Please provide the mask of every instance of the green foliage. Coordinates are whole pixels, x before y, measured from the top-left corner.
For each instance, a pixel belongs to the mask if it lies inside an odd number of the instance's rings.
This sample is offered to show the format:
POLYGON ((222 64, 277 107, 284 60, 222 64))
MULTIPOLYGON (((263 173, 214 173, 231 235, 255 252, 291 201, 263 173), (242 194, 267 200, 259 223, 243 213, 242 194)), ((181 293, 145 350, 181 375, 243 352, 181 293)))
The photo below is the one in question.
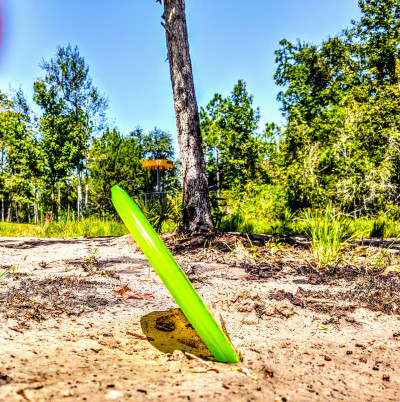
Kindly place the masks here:
MULTIPOLYGON (((145 160, 160 159, 173 159, 174 151, 172 135, 157 128, 147 134, 139 127, 130 133, 130 136, 137 141, 142 150, 141 158, 145 160)), ((161 173, 161 190, 164 192, 173 192, 180 189, 179 172, 180 166, 179 161, 174 163, 174 168, 166 170, 161 173)), ((141 177, 144 177, 144 181, 142 184, 142 191, 145 192, 159 191, 156 189, 157 181, 155 171, 148 171, 141 177)))
POLYGON ((181 219, 182 213, 182 206, 180 202, 168 195, 162 200, 151 197, 139 197, 134 200, 144 215, 157 232, 160 233, 166 228, 173 229, 177 226, 181 219))
POLYGON ((294 44, 282 39, 280 49, 276 51, 277 70, 275 76, 276 83, 284 88, 278 95, 287 123, 275 165, 277 177, 284 187, 288 204, 292 210, 325 205, 330 200, 356 214, 379 211, 386 208, 386 204, 395 202, 399 195, 400 161, 399 122, 400 102, 398 61, 399 57, 400 17, 398 0, 363 0, 359 2, 362 13, 361 21, 353 23, 352 27, 318 45, 299 42, 294 44))
POLYGON ((146 173, 142 168, 143 150, 142 146, 138 143, 134 135, 123 136, 114 128, 113 130, 107 129, 103 135, 98 139, 93 139, 93 144, 90 150, 89 159, 89 167, 91 174, 91 182, 93 209, 98 213, 101 211, 113 211, 111 199, 111 187, 117 185, 123 188, 132 196, 138 194, 143 187, 146 173))
POLYGON ((242 189, 246 183, 263 180, 267 178, 264 161, 268 147, 267 143, 260 139, 256 133, 260 117, 259 110, 252 107, 253 96, 248 94, 245 82, 239 79, 230 96, 224 98, 217 93, 207 106, 200 111, 201 127, 207 155, 207 168, 209 176, 209 184, 219 190, 233 188, 242 189))

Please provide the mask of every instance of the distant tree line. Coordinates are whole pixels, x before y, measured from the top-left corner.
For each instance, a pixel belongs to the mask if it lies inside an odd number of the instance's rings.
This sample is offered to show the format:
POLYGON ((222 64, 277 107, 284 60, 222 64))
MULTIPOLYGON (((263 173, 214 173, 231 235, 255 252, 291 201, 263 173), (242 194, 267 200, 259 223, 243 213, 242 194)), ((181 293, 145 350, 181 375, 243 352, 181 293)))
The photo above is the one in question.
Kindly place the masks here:
MULTIPOLYGON (((271 122, 260 128, 260 111, 253 106, 253 96, 249 94, 243 79, 237 82, 228 96, 217 94, 199 113, 208 182, 212 203, 228 192, 237 198, 258 196, 255 190, 267 186, 280 193, 279 201, 293 211, 310 207, 315 208, 331 202, 354 214, 375 213, 398 205, 400 194, 400 0, 359 0, 362 17, 348 28, 318 45, 300 42, 292 43, 283 38, 276 53, 277 70, 274 78, 282 90, 278 95, 286 122, 282 128, 271 122)), ((113 213, 109 188, 118 183, 132 195, 150 191, 155 188, 155 176, 140 167, 144 159, 175 158, 171 135, 158 129, 146 134, 140 127, 125 135, 107 124, 105 117, 108 101, 92 83, 87 65, 76 47, 58 48, 54 58, 41 64, 44 75, 34 83, 34 100, 43 113, 35 117, 21 90, 0 94, 0 197, 1 219, 38 222, 41 211, 52 211, 56 215, 72 214, 78 219, 94 213, 107 217, 113 213)), ((179 166, 179 162, 175 168, 165 173, 165 191, 180 191, 179 166)), ((189 212, 191 205, 184 205, 183 209, 189 212)))
POLYGON ((278 182, 284 187, 288 205, 293 209, 318 206, 331 200, 335 205, 340 205, 356 215, 362 213, 374 213, 399 203, 400 191, 400 0, 358 0, 362 15, 360 21, 353 21, 351 27, 317 45, 303 42, 292 43, 284 39, 280 43, 281 47, 276 52, 277 71, 275 75, 276 83, 284 88, 277 97, 282 103, 282 110, 287 122, 274 159, 278 182))
MULTIPOLYGON (((87 65, 76 47, 68 46, 64 48, 59 47, 54 58, 41 64, 45 76, 34 82, 34 101, 42 110, 41 115, 34 115, 21 89, 0 94, 0 205, 2 221, 40 222, 44 212, 50 211, 56 216, 65 215, 79 219, 94 213, 106 216, 113 213, 110 189, 115 184, 121 185, 133 196, 154 190, 155 175, 142 169, 141 164, 144 159, 163 158, 174 159, 174 149, 171 135, 157 128, 147 134, 139 127, 127 135, 121 134, 116 128, 108 127, 105 117, 108 101, 92 83, 87 65)), ((163 183, 165 192, 179 190, 179 162, 175 168, 166 172, 163 183)))

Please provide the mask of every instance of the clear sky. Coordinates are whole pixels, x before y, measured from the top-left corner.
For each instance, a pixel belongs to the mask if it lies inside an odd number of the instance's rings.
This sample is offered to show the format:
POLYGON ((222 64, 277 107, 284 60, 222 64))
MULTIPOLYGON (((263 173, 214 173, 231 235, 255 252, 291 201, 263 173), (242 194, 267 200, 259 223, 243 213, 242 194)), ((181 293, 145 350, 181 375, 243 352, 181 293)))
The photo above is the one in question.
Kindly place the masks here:
MULTIPOLYGON (((94 83, 109 99, 110 105, 108 117, 123 133, 127 133, 139 125, 148 130, 158 127, 176 136, 176 128, 164 30, 161 25, 162 6, 154 0, 1 0, 3 20, 3 40, 0 57, 0 90, 7 91, 10 85, 14 88, 22 87, 28 98, 32 100, 32 88, 34 79, 43 75, 39 65, 42 59, 51 59, 58 45, 76 44, 90 67, 90 73, 94 83)), ((276 69, 274 51, 283 37, 295 42, 297 38, 308 42, 319 43, 350 25, 351 19, 359 19, 358 0, 186 0, 186 11, 191 55, 198 106, 205 106, 217 91, 227 97, 238 79, 245 79, 249 93, 254 94, 254 106, 260 106, 262 122, 282 122, 280 106, 276 99, 279 89, 274 83, 273 76, 276 69)))

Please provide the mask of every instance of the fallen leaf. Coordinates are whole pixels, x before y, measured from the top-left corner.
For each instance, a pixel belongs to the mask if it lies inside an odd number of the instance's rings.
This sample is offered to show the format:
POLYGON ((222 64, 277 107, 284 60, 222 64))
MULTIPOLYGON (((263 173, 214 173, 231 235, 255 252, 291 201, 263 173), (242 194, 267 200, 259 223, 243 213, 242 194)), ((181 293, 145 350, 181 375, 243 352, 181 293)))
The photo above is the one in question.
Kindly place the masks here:
POLYGON ((153 295, 151 294, 143 294, 129 293, 130 288, 129 288, 128 284, 127 284, 118 289, 113 289, 113 292, 122 296, 123 300, 134 299, 146 299, 150 300, 151 299, 153 295))
POLYGON ((122 296, 123 297, 126 292, 130 290, 131 290, 128 285, 129 284, 127 284, 123 286, 122 285, 121 283, 121 287, 122 286, 120 289, 114 289, 113 287, 113 292, 122 296))

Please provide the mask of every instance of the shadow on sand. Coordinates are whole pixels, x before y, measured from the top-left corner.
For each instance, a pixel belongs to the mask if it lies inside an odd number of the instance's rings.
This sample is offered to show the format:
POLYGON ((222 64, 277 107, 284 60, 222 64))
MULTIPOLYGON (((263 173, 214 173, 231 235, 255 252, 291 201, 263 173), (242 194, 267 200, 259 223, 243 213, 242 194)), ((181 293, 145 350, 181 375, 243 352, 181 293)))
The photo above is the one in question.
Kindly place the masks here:
POLYGON ((176 350, 189 353, 205 359, 216 361, 211 353, 192 326, 180 309, 176 308, 168 311, 160 312, 152 312, 142 317, 140 322, 143 333, 147 337, 150 344, 159 350, 165 353, 172 353, 176 350))

